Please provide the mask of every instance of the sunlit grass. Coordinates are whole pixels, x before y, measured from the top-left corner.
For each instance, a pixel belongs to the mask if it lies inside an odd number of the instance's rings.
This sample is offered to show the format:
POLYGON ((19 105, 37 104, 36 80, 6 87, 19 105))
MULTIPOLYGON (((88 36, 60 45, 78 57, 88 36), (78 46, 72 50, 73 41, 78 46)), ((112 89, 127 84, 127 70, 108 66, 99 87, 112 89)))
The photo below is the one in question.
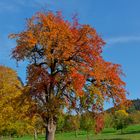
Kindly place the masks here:
MULTIPOLYGON (((124 130, 122 135, 120 132, 121 131, 116 131, 115 129, 111 128, 105 128, 102 133, 101 133, 97 135, 93 134, 93 132, 90 132, 89 135, 89 140, 140 140, 140 125, 133 125, 131 126, 130 126, 125 129, 124 130)), ((86 140, 87 138, 86 132, 84 131, 79 131, 77 137, 75 137, 75 133, 73 132, 67 132, 61 133, 57 133, 56 136, 55 140, 86 140)), ((16 138, 12 138, 12 140, 34 140, 33 136, 23 136, 25 137, 16 138)), ((44 136, 38 136, 38 140, 43 140, 45 139, 44 136)), ((9 140, 9 138, 5 138, 2 140, 9 140)))

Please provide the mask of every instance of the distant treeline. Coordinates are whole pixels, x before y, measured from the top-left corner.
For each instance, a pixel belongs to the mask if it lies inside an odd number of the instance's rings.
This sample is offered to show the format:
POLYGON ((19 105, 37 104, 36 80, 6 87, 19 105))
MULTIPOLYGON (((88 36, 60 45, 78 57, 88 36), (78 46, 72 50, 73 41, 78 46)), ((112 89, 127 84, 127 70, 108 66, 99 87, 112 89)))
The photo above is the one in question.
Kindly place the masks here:
POLYGON ((128 110, 128 112, 139 111, 140 111, 140 99, 134 99, 136 100, 131 100, 132 104, 128 110))
MULTIPOLYGON (((130 100, 131 101, 131 105, 128 109, 127 111, 128 113, 132 113, 138 111, 140 111, 140 99, 136 98, 138 99, 130 100)), ((107 114, 108 113, 112 112, 112 110, 115 110, 114 107, 112 107, 106 110, 107 114)))

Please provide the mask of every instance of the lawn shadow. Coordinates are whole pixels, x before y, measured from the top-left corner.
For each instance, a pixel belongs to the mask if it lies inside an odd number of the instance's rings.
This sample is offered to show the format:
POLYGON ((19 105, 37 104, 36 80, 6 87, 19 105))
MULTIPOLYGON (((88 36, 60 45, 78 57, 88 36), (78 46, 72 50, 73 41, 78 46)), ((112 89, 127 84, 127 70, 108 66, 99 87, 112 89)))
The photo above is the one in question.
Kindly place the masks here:
POLYGON ((100 140, 131 140, 131 139, 119 138, 113 138, 109 139, 97 139, 100 140))
POLYGON ((103 131, 102 134, 112 133, 116 133, 115 129, 114 131, 112 130, 109 131, 103 131))
POLYGON ((129 134, 136 134, 140 133, 140 129, 139 131, 135 130, 133 131, 129 131, 125 132, 124 131, 122 135, 129 134))

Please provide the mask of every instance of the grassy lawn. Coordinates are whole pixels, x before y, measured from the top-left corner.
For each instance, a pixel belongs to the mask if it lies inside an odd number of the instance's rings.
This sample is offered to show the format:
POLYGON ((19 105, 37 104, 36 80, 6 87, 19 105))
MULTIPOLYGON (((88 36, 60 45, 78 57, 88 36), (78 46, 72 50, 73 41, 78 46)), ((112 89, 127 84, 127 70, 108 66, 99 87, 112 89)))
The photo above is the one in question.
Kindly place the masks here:
MULTIPOLYGON (((105 128, 103 132, 101 134, 95 135, 91 132, 89 135, 89 140, 140 140, 140 125, 134 125, 127 127, 124 131, 123 130, 124 134, 120 134, 120 132, 115 130, 112 128, 105 128)), ((75 133, 73 132, 62 133, 56 134, 56 140, 85 140, 87 139, 86 132, 82 131, 79 131, 78 134, 77 138, 75 137, 75 133)), ((13 140, 33 140, 33 136, 24 136, 26 137, 16 138, 11 139, 13 140)), ((44 136, 39 136, 38 140, 44 140, 44 136)), ((6 139, 2 139, 5 140, 9 140, 9 138, 4 138, 6 139)))
MULTIPOLYGON (((133 126, 130 126, 124 130, 124 134, 120 134, 120 132, 115 130, 112 128, 108 128, 104 129, 104 130, 101 134, 95 135, 91 133, 90 132, 89 139, 90 140, 140 140, 140 124, 139 126, 137 125, 133 126)), ((87 138, 86 133, 84 132, 81 133, 81 131, 76 139, 74 133, 70 133, 58 134, 56 136, 56 140, 86 140, 87 138)))

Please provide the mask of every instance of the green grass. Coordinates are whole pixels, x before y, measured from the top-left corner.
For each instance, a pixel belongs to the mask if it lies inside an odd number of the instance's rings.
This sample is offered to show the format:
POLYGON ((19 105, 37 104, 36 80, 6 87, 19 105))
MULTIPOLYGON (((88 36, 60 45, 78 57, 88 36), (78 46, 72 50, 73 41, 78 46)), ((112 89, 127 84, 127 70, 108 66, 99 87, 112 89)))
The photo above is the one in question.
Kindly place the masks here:
MULTIPOLYGON (((91 132, 90 132, 89 136, 89 140, 140 140, 140 125, 134 125, 130 126, 125 129, 124 128, 123 134, 120 134, 120 131, 117 131, 112 128, 105 128, 102 133, 101 133, 97 135, 96 135, 91 132)), ((84 131, 80 131, 78 132, 78 136, 76 139, 75 134, 76 133, 72 132, 58 133, 56 135, 56 139, 54 140, 85 140, 87 139, 86 132, 84 131)), ((13 140, 33 140, 33 136, 24 136, 26 137, 16 138, 11 139, 13 140)), ((38 140, 43 140, 45 139, 44 136, 39 136, 38 140)), ((6 138, 2 140, 9 140, 8 138, 6 139, 6 138)))
MULTIPOLYGON (((136 133, 130 132, 130 129, 127 130, 129 130, 129 134, 128 131, 124 131, 124 134, 120 134, 120 132, 118 132, 113 129, 105 129, 101 134, 95 135, 91 133, 90 132, 89 139, 90 140, 140 140, 140 132, 136 133)), ((74 133, 65 133, 63 134, 57 134, 56 136, 56 140, 85 140, 87 139, 86 134, 87 133, 84 133, 77 136, 79 137, 75 138, 74 133)))
MULTIPOLYGON (((123 130, 123 134, 120 133, 120 131, 116 131, 115 129, 111 128, 105 128, 102 133, 101 133, 97 135, 96 135, 92 133, 90 133, 89 138, 89 140, 140 140, 140 125, 134 125, 130 126, 123 130)), ((71 133, 56 134, 56 140, 85 140, 87 139, 86 132, 79 132, 78 136, 76 139, 74 133, 71 132, 71 133)))

